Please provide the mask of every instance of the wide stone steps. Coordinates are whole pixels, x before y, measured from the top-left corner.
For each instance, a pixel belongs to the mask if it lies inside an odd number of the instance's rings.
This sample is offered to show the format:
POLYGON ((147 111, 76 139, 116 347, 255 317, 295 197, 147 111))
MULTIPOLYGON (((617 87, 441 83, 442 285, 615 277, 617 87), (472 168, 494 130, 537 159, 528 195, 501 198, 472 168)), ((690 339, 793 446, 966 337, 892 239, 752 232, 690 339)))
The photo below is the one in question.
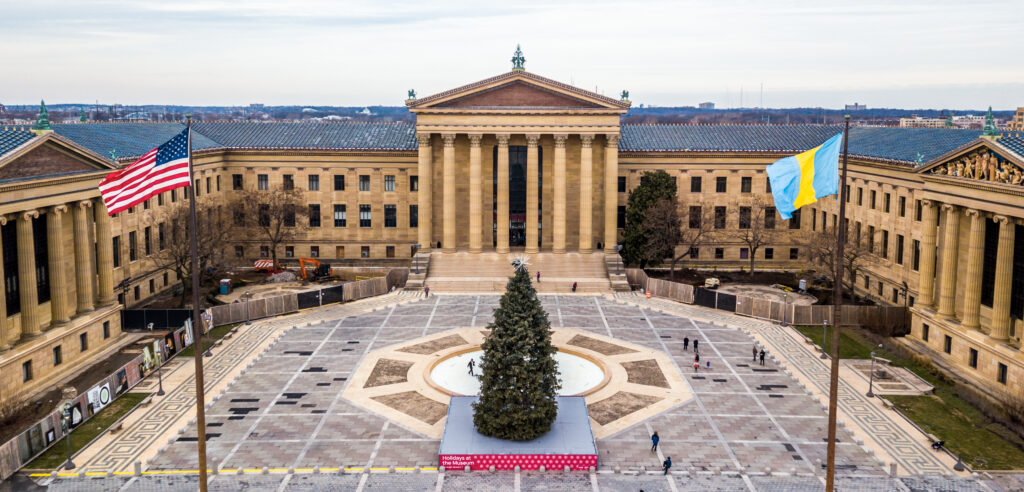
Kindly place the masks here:
MULTIPOLYGON (((504 291, 506 283, 513 273, 512 260, 518 254, 477 253, 459 252, 455 253, 435 253, 431 255, 428 274, 425 285, 435 292, 461 292, 472 293, 504 291)), ((600 253, 589 254, 569 253, 561 254, 540 253, 527 255, 528 266, 535 289, 542 293, 571 293, 573 282, 577 284, 577 293, 606 293, 612 291, 605 265, 604 255, 600 253), (538 271, 541 275, 541 282, 535 281, 538 271)))

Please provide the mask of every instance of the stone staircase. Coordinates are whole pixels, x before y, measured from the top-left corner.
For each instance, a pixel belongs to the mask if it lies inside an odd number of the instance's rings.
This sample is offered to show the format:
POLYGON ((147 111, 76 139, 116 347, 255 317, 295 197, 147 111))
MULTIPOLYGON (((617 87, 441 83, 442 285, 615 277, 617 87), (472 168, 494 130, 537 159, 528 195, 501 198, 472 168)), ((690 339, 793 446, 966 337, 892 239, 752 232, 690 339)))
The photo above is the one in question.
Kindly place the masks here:
MULTIPOLYGON (((513 273, 511 262, 517 253, 510 254, 457 252, 453 253, 433 253, 429 261, 429 271, 424 284, 434 292, 472 293, 491 292, 503 292, 508 279, 513 273)), ((572 283, 577 282, 577 293, 604 293, 613 292, 606 267, 604 253, 581 254, 572 252, 560 254, 542 252, 528 255, 529 268, 534 286, 539 293, 571 293, 572 283), (538 271, 541 275, 541 282, 535 282, 538 271)))
POLYGON ((617 254, 607 254, 604 258, 610 284, 612 290, 616 292, 627 292, 631 291, 625 272, 625 268, 621 256, 617 254))
POLYGON ((423 289, 430 266, 430 261, 431 255, 428 253, 419 252, 411 259, 410 272, 405 287, 408 290, 419 290, 423 289))

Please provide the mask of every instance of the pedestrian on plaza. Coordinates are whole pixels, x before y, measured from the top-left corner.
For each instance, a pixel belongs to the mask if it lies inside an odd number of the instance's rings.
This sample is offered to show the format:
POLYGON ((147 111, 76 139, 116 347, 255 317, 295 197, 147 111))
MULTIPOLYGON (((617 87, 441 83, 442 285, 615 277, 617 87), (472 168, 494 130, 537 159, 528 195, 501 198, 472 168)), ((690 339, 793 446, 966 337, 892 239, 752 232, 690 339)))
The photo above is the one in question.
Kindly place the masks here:
POLYGON ((699 362, 697 362, 695 361, 693 365, 695 374, 697 371, 698 373, 699 366, 699 362))
POLYGON ((468 363, 469 374, 475 376, 474 371, 475 363, 473 359, 471 358, 468 363))
POLYGON ((536 276, 537 282, 538 283, 540 283, 541 279, 541 275, 539 271, 538 271, 536 276))
POLYGON ((699 342, 697 339, 694 339, 693 342, 693 346, 694 352, 699 352, 698 346, 699 342))
POLYGON ((760 365, 764 366, 765 364, 765 357, 766 353, 765 352, 762 348, 759 354, 760 361, 760 365))
POLYGON ((664 475, 668 475, 667 474, 672 466, 672 463, 670 455, 663 463, 664 475))
POLYGON ((572 287, 572 291, 574 294, 577 290, 577 282, 573 282, 572 287))
POLYGON ((654 452, 656 451, 660 440, 660 438, 656 430, 651 437, 652 444, 651 451, 654 452))
POLYGON ((758 348, 756 344, 755 344, 752 349, 752 361, 757 361, 758 353, 758 348))
POLYGON ((690 341, 688 337, 689 336, 684 336, 684 341, 683 339, 684 345, 684 350, 688 350, 690 341))
POLYGON ((694 363, 695 362, 699 364, 700 360, 700 356, 699 353, 695 353, 694 363))
POLYGON ((425 296, 423 297, 427 298, 429 297, 430 291, 429 287, 425 287, 424 292, 425 292, 425 296))

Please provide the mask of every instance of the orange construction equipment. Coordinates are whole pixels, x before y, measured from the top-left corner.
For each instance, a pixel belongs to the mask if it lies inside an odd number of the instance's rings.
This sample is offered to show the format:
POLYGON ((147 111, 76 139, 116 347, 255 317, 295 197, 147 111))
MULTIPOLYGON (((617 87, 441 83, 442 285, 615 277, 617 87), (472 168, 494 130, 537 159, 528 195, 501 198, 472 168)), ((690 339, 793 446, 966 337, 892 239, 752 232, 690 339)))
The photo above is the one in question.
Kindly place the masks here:
POLYGON ((254 261, 254 271, 258 272, 263 270, 269 274, 278 273, 282 270, 275 264, 274 260, 268 259, 260 259, 254 261))
POLYGON ((313 265, 316 270, 321 264, 318 260, 310 258, 299 258, 299 263, 301 275, 301 279, 307 279, 306 264, 309 263, 313 265))
POLYGON ((300 271, 302 279, 306 280, 317 281, 326 280, 331 277, 331 268, 329 264, 325 265, 321 265, 321 262, 312 258, 299 258, 300 271), (312 264, 314 267, 312 274, 307 277, 306 266, 307 263, 312 264))

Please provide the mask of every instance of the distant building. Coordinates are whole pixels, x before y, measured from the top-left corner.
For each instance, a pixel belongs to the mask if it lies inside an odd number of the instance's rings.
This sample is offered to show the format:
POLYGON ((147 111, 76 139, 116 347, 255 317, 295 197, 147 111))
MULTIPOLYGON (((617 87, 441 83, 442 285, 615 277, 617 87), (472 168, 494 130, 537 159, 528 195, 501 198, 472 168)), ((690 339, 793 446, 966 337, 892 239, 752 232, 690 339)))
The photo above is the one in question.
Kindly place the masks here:
POLYGON ((850 111, 859 111, 866 110, 867 106, 855 102, 855 103, 851 105, 849 104, 845 105, 845 110, 850 111))
MULTIPOLYGON (((1006 129, 1012 131, 1024 131, 1024 107, 1018 107, 1015 114, 1010 121, 1007 122, 1006 129)), ((2 106, 0 106, 0 112, 2 112, 2 106)))
POLYGON ((711 110, 715 109, 715 104, 712 102, 703 102, 698 105, 699 109, 711 110))
POLYGON ((263 103, 251 103, 249 106, 250 109, 257 110, 261 110, 265 107, 263 103))
POLYGON ((961 115, 961 116, 952 116, 952 126, 957 128, 966 129, 977 129, 979 130, 984 128, 985 120, 985 115, 961 115))
POLYGON ((917 115, 913 115, 908 118, 900 118, 900 122, 899 126, 905 128, 941 128, 946 127, 947 120, 942 118, 925 118, 917 115))

